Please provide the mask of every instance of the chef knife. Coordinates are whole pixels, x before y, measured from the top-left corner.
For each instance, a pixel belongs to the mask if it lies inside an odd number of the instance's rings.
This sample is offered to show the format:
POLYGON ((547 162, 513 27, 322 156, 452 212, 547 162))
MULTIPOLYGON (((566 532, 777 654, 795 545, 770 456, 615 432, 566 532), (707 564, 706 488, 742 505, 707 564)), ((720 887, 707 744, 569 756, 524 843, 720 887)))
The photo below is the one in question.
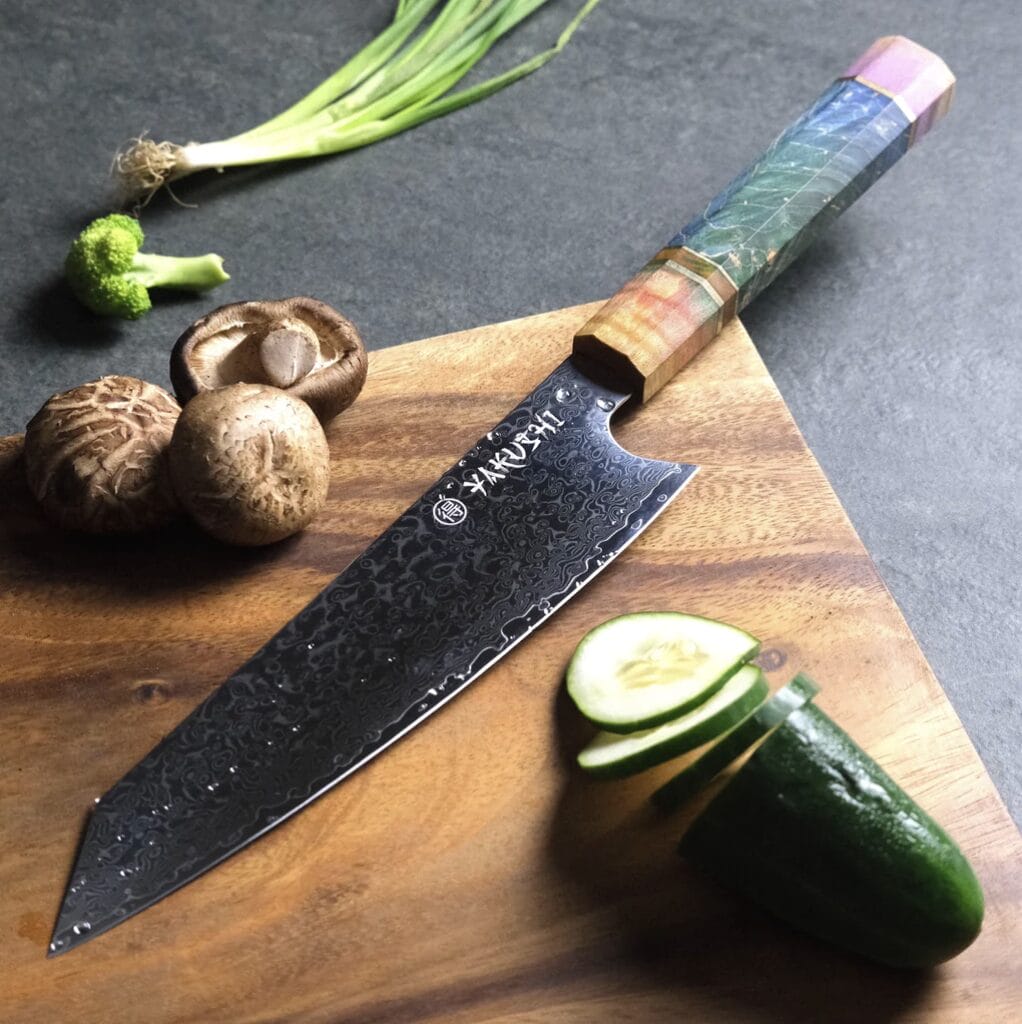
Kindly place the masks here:
POLYGON ((830 222, 885 171, 947 111, 955 80, 941 59, 901 36, 880 39, 748 168, 584 325, 574 339, 573 354, 452 467, 353 563, 99 800, 92 811, 52 937, 50 955, 61 954, 143 910, 284 821, 426 719, 530 633, 628 546, 689 482, 697 467, 638 458, 620 448, 610 435, 610 416, 632 398, 645 402, 694 356, 830 222))

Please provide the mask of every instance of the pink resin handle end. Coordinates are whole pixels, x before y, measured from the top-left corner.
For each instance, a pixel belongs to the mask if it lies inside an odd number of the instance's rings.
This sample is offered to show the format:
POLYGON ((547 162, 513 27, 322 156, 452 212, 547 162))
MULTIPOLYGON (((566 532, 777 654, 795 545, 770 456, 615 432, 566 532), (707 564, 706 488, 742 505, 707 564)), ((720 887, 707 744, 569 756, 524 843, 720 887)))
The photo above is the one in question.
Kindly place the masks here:
POLYGON ((887 36, 879 39, 851 65, 842 77, 856 79, 893 98, 914 124, 912 142, 918 141, 949 109, 956 79, 943 60, 927 49, 902 36, 887 36))

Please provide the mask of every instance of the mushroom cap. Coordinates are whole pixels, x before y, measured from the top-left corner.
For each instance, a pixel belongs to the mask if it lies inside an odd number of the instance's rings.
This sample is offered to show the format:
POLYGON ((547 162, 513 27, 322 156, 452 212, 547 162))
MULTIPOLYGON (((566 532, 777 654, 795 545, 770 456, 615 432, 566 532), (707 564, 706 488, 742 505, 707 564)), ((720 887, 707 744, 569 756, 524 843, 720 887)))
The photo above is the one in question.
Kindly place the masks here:
POLYGON ((326 423, 354 401, 365 382, 368 365, 366 350, 353 323, 326 303, 307 297, 294 297, 280 300, 252 301, 224 305, 197 321, 180 336, 171 355, 170 376, 182 406, 190 402, 197 394, 237 382, 274 384, 260 356, 260 345, 269 333, 287 331, 315 337, 319 350, 309 372, 281 390, 308 403, 322 423, 326 423))
POLYGON ((323 428, 307 404, 282 390, 259 384, 240 383, 201 393, 186 405, 175 428, 169 454, 171 476, 182 506, 199 526, 223 542, 251 546, 273 543, 303 529, 324 506, 330 478, 329 451, 323 428))
POLYGON ((159 386, 131 377, 110 375, 52 396, 28 423, 25 440, 25 466, 29 486, 48 517, 63 527, 99 534, 140 531, 168 524, 179 512, 167 467, 167 449, 181 408, 172 396, 159 386))

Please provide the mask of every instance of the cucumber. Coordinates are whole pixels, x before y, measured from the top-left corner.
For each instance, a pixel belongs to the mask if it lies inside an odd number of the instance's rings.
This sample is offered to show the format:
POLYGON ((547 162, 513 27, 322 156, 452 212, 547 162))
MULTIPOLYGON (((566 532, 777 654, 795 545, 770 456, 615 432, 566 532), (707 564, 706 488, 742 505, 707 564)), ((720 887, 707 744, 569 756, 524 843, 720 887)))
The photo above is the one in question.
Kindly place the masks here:
POLYGON ((612 732, 625 733, 652 728, 677 717, 708 699, 747 661, 757 654, 760 641, 736 627, 693 615, 669 612, 627 614, 607 621, 584 636, 575 651, 567 670, 567 690, 584 716, 602 728, 612 732))
POLYGON ((819 687, 807 676, 799 674, 773 697, 741 722, 705 753, 653 793, 650 800, 664 811, 675 810, 702 790, 734 761, 786 719, 789 715, 812 699, 819 691, 819 687))
POLYGON ((905 794, 859 746, 820 710, 809 704, 793 712, 762 744, 696 820, 681 841, 680 852, 725 885, 734 887, 795 927, 884 964, 908 968, 929 967, 957 955, 975 939, 981 927, 984 905, 982 890, 968 862, 949 836, 905 794))
POLYGON ((590 774, 599 778, 619 778, 637 773, 695 748, 723 733, 761 704, 768 694, 768 686, 761 670, 757 666, 745 665, 703 704, 676 719, 655 728, 623 735, 605 732, 598 734, 578 756, 579 765, 590 774))

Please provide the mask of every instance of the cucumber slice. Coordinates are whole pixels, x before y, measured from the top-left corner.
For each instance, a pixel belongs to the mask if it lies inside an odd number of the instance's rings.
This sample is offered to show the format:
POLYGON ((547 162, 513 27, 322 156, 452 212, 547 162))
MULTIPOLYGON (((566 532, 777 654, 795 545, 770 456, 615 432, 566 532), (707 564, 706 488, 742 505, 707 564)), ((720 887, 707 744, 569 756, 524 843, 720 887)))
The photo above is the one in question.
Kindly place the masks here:
POLYGON ((630 614, 611 619, 588 633, 580 642, 567 669, 567 689, 584 717, 610 732, 628 733, 661 725, 707 700, 747 661, 757 654, 760 641, 738 628, 706 618, 674 612, 630 614))
POLYGON ((969 863, 949 836, 842 730, 813 704, 794 711, 763 743, 693 823, 681 842, 680 851, 695 864, 799 929, 888 965, 912 968, 933 966, 962 952, 979 934, 984 910, 983 892, 969 863))
POLYGON ((819 687, 807 676, 799 674, 773 697, 736 726, 708 751, 654 792, 651 797, 652 802, 664 811, 675 810, 698 793, 747 750, 787 719, 789 715, 810 701, 819 691, 819 687))
POLYGON ((726 681, 723 687, 697 708, 662 726, 625 735, 602 732, 578 756, 579 765, 592 776, 600 778, 620 778, 642 771, 695 748, 720 735, 761 704, 769 692, 765 678, 757 666, 745 665, 726 681))

